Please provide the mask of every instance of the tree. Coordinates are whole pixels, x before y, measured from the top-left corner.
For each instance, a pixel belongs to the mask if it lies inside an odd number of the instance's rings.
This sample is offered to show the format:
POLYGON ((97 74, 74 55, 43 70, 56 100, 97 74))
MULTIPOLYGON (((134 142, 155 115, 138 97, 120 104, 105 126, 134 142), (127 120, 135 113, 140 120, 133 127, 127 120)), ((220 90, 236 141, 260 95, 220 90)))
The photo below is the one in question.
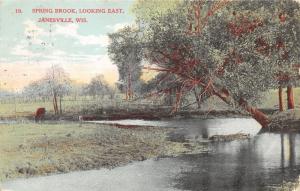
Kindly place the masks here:
MULTIPOLYGON (((291 0, 288 0, 284 2, 279 2, 277 16, 277 28, 279 29, 277 32, 276 44, 274 44, 281 59, 279 60, 278 65, 278 71, 279 95, 279 103, 282 103, 282 95, 280 95, 283 86, 287 86, 287 101, 288 109, 294 109, 294 105, 293 86, 296 86, 299 82, 299 75, 296 67, 299 61, 300 55, 300 48, 299 44, 300 40, 300 7, 299 3, 291 0)), ((283 106, 279 104, 280 110, 283 110, 283 106)))
MULTIPOLYGON (((277 63, 282 55, 273 53, 271 57, 264 54, 269 54, 264 41, 272 42, 278 36, 274 30, 274 22, 269 20, 272 9, 276 9, 278 4, 272 5, 273 2, 261 1, 192 1, 192 2, 180 4, 176 9, 168 11, 168 13, 163 15, 154 15, 151 19, 143 20, 143 30, 140 36, 142 40, 144 57, 146 59, 156 67, 148 68, 165 74, 165 76, 172 74, 176 77, 176 83, 181 84, 176 91, 176 101, 173 111, 178 111, 183 95, 197 88, 201 90, 200 95, 218 96, 226 103, 245 110, 249 112, 262 126, 266 126, 269 121, 267 116, 249 104, 257 102, 261 93, 275 86, 276 82, 275 76, 278 74, 277 63), (264 13, 263 9, 270 9, 264 13)), ((281 29, 276 28, 276 31, 281 29)))
POLYGON ((68 94, 70 92, 71 86, 71 81, 68 76, 64 70, 64 69, 57 65, 55 65, 48 69, 47 68, 46 74, 44 77, 39 80, 33 82, 24 88, 22 93, 26 98, 31 99, 41 99, 45 101, 51 97, 52 97, 53 106, 55 115, 56 114, 62 114, 62 100, 63 96, 68 94))
POLYGON ((125 27, 125 28, 115 33, 109 34, 109 38, 112 40, 108 48, 108 52, 113 63, 117 65, 119 73, 119 80, 125 89, 126 99, 131 99, 133 98, 135 86, 137 85, 140 80, 141 72, 141 47, 138 41, 138 31, 131 27, 125 27))
POLYGON ((24 88, 22 92, 23 96, 27 99, 30 100, 34 100, 41 99, 44 101, 49 99, 51 94, 51 92, 49 84, 47 80, 45 79, 42 79, 35 81, 31 83, 25 87, 24 88))
MULTIPOLYGON (((273 68, 275 70, 273 78, 275 78, 274 88, 278 87, 279 103, 279 110, 283 111, 282 88, 288 84, 291 83, 295 72, 292 68, 292 66, 299 54, 299 34, 299 23, 299 5, 297 2, 290 0, 285 1, 271 1, 273 2, 263 1, 240 2, 230 5, 231 11, 235 18, 229 24, 230 30, 232 34, 239 38, 243 36, 247 30, 247 27, 242 27, 241 22, 246 26, 248 26, 244 19, 250 15, 255 15, 260 21, 263 30, 254 38, 256 46, 255 50, 261 57, 261 59, 267 59, 269 63, 273 68), (242 11, 239 7, 243 7, 242 11)), ((254 30, 250 24, 248 30, 254 30)))
POLYGON ((111 89, 108 84, 105 80, 103 75, 101 74, 92 78, 89 84, 85 87, 86 91, 87 94, 92 96, 95 97, 101 95, 102 97, 106 94, 109 94, 111 91, 111 89))
MULTIPOLYGON (((253 7, 255 8, 253 11, 263 22, 269 30, 262 31, 262 32, 255 40, 257 45, 256 50, 262 57, 269 57, 270 61, 277 71, 274 77, 277 81, 276 88, 278 87, 279 103, 279 110, 283 111, 282 87, 288 86, 288 108, 293 108, 294 106, 292 92, 292 86, 296 86, 299 76, 294 67, 298 60, 300 52, 299 44, 300 38, 300 20, 299 3, 291 0, 286 0, 284 1, 276 1, 268 2, 264 1, 258 2, 250 2, 255 6, 244 3, 247 7, 245 9, 252 11, 253 7)), ((238 35, 238 28, 233 28, 235 24, 231 23, 232 30, 238 35)))
POLYGON ((57 65, 53 65, 53 66, 49 68, 46 72, 45 80, 48 82, 51 93, 53 97, 53 106, 55 114, 62 114, 62 100, 63 96, 67 94, 70 90, 70 79, 68 75, 63 68, 57 65), (59 99, 59 108, 58 105, 58 97, 59 99))

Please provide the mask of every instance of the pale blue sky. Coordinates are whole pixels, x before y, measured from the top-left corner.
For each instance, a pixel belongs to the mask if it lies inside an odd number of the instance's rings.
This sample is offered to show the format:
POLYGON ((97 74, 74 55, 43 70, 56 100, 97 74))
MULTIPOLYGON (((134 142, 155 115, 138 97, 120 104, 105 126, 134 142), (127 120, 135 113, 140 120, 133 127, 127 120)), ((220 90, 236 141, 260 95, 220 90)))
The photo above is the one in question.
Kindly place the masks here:
POLYGON ((106 79, 112 82, 117 81, 117 69, 111 62, 108 57, 106 49, 108 42, 107 33, 115 31, 121 27, 133 23, 134 17, 129 13, 129 9, 134 0, 42 0, 38 1, 30 0, 0 0, 0 85, 5 84, 7 89, 19 89, 33 80, 36 80, 43 76, 45 70, 53 64, 58 64, 65 68, 72 78, 85 82, 95 75, 101 73, 105 75, 106 79), (35 8, 71 8, 75 9, 104 8, 120 8, 125 11, 121 14, 93 14, 89 15, 85 14, 33 14, 31 10, 35 8), (37 22, 39 17, 70 17, 74 18, 74 23, 41 23, 37 22), (86 17, 89 23, 75 23, 75 17, 86 17), (23 14, 16 14, 14 10, 18 8, 22 9, 23 14))

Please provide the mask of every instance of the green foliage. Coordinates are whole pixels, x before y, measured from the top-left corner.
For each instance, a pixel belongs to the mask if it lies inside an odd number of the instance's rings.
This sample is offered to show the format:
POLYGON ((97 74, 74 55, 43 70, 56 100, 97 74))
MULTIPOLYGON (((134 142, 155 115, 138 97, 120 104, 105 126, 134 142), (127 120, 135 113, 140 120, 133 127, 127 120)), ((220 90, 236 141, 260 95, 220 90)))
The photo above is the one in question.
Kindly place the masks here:
POLYGON ((132 86, 138 85, 141 76, 141 72, 142 66, 141 67, 142 55, 142 47, 138 35, 139 35, 138 30, 130 27, 125 27, 125 28, 115 33, 109 34, 109 39, 110 37, 111 42, 108 48, 108 53, 114 64, 118 66, 119 75, 119 79, 122 84, 126 84, 127 87, 129 82, 134 85, 132 86))
POLYGON ((131 10, 134 14, 138 20, 151 20, 153 16, 158 15, 166 14, 167 12, 176 8, 179 3, 183 1, 184 0, 163 0, 165 1, 157 0, 136 0, 133 5, 131 9, 131 10))
POLYGON ((91 80, 89 84, 85 87, 85 92, 84 92, 86 95, 95 96, 93 97, 101 95, 102 97, 106 94, 112 93, 113 91, 111 87, 109 85, 105 80, 103 75, 98 75, 91 79, 91 80))
MULTIPOLYGON (((140 28, 134 36, 134 42, 125 39, 132 39, 132 32, 128 28, 118 34, 122 39, 111 36, 113 40, 109 50, 113 54, 112 58, 117 64, 127 59, 131 59, 134 52, 131 48, 132 44, 140 50, 136 58, 145 60, 153 66, 155 70, 160 72, 157 81, 164 81, 164 86, 155 86, 156 90, 160 87, 162 93, 164 88, 177 87, 181 94, 189 94, 195 87, 208 95, 213 95, 215 91, 226 90, 237 103, 241 99, 255 103, 260 99, 263 92, 278 86, 279 82, 285 84, 289 83, 296 84, 298 72, 292 66, 299 61, 300 55, 300 20, 299 14, 300 10, 299 3, 292 0, 276 1, 251 1, 230 1, 226 3, 214 1, 174 1, 170 4, 163 4, 157 9, 150 10, 155 5, 155 1, 145 2, 140 0, 135 6, 135 11, 137 18, 137 24, 140 28), (286 80, 281 80, 282 76, 288 76, 286 80), (169 75, 176 79, 169 80, 169 75), (115 56, 117 52, 119 56, 115 56)), ((123 70, 120 63, 119 70, 123 70)))

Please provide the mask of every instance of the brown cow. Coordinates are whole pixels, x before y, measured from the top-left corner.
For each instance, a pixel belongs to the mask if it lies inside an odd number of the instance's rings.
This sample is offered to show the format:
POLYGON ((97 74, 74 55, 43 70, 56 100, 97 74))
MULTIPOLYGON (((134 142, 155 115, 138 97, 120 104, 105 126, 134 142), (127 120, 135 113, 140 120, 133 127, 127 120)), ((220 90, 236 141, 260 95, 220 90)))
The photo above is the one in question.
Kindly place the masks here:
POLYGON ((45 108, 39 108, 36 110, 35 117, 35 122, 41 121, 45 119, 44 118, 46 112, 45 108))

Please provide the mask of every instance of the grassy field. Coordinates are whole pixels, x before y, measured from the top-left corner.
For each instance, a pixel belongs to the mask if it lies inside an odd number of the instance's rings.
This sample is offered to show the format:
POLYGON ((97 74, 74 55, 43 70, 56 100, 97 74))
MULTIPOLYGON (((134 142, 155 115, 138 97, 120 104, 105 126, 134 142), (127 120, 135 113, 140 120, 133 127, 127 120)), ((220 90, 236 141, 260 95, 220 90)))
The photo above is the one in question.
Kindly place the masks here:
MULTIPOLYGON (((76 100, 66 99, 62 100, 62 110, 64 114, 82 114, 91 112, 94 113, 102 113, 103 109, 112 108, 116 110, 126 110, 131 108, 144 110, 143 109, 151 107, 157 107, 157 105, 148 102, 147 100, 132 102, 120 98, 112 99, 107 98, 101 99, 102 98, 96 99, 90 99, 80 98, 76 100)), ((44 101, 24 102, 20 100, 15 101, 17 102, 12 101, 0 103, 0 117, 14 117, 33 116, 37 108, 42 107, 46 108, 46 112, 49 114, 54 114, 53 106, 51 101, 44 101)))
MULTIPOLYGON (((96 111, 100 110, 100 114, 102 108, 113 107, 117 109, 121 109, 134 108, 136 103, 137 107, 142 106, 147 108, 147 103, 133 102, 127 102, 119 98, 112 100, 107 98, 101 99, 84 99, 79 97, 77 100, 65 99, 62 102, 62 108, 64 113, 78 114, 83 112, 92 111, 96 111)), ((12 100, 8 102, 2 102, 0 105, 0 117, 12 117, 33 116, 34 113, 37 107, 45 107, 48 114, 54 114, 53 110, 52 101, 24 102, 17 100, 15 102, 12 100)), ((263 108, 274 109, 278 108, 278 97, 277 90, 272 90, 267 93, 258 106, 259 108, 263 108)), ((296 108, 300 109, 300 88, 294 88, 294 96, 295 100, 296 108)), ((286 108, 286 93, 284 93, 283 96, 285 106, 286 108)))
POLYGON ((104 167, 109 168, 126 164, 132 161, 137 161, 160 156, 171 156, 196 149, 192 146, 186 147, 184 143, 171 141, 167 139, 167 135, 172 129, 148 127, 143 127, 128 129, 122 129, 111 126, 91 124, 83 124, 70 122, 58 123, 50 123, 38 124, 27 122, 23 123, 0 124, 0 181, 22 177, 45 175, 56 173, 63 173, 71 171, 97 169, 104 167))
MULTIPOLYGON (((0 116, 5 117, 13 117, 18 116, 16 117, 28 116, 33 115, 37 108, 42 107, 46 108, 47 113, 50 114, 54 114, 53 106, 51 101, 43 101, 27 102, 17 101, 15 102, 11 102, 1 103, 0 106, 0 116)), ((63 100, 62 103, 62 108, 63 112, 80 113, 78 112, 84 111, 88 109, 91 109, 102 108, 104 104, 102 103, 108 103, 108 102, 109 101, 105 99, 103 100, 63 100)), ((112 104, 113 104, 111 100, 109 103, 112 104)))
MULTIPOLYGON (((262 103, 258 106, 261 108, 278 108, 278 90, 272 90, 267 93, 262 101, 262 103)), ((300 88, 294 88, 294 93, 295 107, 298 109, 300 109, 300 88)), ((287 105, 286 89, 284 89, 283 93, 284 107, 287 107, 287 105)))

